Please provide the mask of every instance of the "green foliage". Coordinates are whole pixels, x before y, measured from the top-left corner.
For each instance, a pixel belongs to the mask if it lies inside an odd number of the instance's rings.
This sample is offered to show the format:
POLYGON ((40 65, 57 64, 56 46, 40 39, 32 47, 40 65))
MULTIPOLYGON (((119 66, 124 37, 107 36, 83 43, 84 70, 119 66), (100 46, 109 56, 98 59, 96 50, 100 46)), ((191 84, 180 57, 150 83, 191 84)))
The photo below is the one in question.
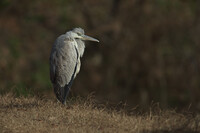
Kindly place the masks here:
POLYGON ((10 39, 6 41, 9 41, 7 42, 9 46, 10 53, 11 53, 13 58, 16 59, 20 57, 20 52, 21 54, 20 48, 21 40, 20 42, 19 38, 15 37, 10 37, 12 38, 8 38, 10 39))
POLYGON ((9 1, 11 0, 1 0, 0 3, 0 11, 9 6, 11 2, 9 1))
POLYGON ((39 86, 40 86, 40 90, 39 88, 40 91, 48 89, 51 89, 51 85, 49 75, 49 64, 47 63, 43 63, 41 62, 36 65, 37 66, 36 69, 37 69, 35 73, 33 73, 33 80, 32 80, 34 83, 35 84, 39 86))
POLYGON ((33 91, 29 88, 30 89, 26 88, 26 87, 23 83, 19 83, 21 84, 15 85, 17 86, 13 88, 13 93, 16 94, 14 95, 18 97, 21 96, 28 97, 29 96, 33 96, 33 91))

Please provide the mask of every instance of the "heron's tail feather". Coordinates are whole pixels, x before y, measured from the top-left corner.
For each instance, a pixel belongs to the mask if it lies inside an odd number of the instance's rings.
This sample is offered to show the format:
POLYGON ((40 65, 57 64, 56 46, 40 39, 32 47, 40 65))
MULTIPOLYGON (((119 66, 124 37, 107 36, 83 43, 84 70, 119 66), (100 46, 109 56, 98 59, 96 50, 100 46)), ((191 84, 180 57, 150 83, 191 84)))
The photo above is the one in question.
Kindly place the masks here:
POLYGON ((67 103, 66 102, 66 99, 69 92, 69 90, 70 90, 68 85, 66 85, 63 87, 62 88, 59 84, 55 84, 53 85, 54 87, 54 91, 58 100, 63 104, 67 103))

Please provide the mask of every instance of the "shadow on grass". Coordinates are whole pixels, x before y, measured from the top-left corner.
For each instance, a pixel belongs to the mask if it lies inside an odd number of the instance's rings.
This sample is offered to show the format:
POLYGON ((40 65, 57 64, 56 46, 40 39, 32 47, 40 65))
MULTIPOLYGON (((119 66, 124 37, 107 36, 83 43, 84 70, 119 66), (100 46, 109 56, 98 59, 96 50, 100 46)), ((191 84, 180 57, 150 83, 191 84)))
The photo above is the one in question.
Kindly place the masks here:
POLYGON ((0 109, 15 109, 13 108, 18 109, 27 109, 39 107, 43 106, 35 102, 32 103, 25 103, 21 104, 17 103, 11 103, 7 105, 0 105, 0 109))

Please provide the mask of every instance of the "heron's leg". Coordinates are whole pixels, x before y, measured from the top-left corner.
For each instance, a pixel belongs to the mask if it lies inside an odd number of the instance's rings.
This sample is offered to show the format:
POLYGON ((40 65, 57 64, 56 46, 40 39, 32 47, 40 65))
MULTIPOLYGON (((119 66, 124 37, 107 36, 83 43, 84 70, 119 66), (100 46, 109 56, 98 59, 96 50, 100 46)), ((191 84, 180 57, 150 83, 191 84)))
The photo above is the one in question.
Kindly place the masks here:
POLYGON ((64 88, 64 93, 63 102, 61 103, 66 104, 66 99, 69 93, 70 88, 69 87, 67 84, 64 88))
POLYGON ((60 102, 57 98, 57 103, 61 103, 60 102))

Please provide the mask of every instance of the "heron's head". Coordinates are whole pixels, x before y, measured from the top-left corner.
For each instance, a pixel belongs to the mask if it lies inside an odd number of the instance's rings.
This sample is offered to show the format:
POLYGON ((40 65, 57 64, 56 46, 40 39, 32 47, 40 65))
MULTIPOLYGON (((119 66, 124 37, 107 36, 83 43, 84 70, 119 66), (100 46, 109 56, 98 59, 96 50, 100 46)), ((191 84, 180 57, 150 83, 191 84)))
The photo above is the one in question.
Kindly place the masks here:
POLYGON ((98 42, 100 41, 92 37, 88 36, 84 34, 84 30, 81 28, 74 28, 71 32, 70 30, 70 34, 73 38, 82 40, 83 41, 93 41, 98 42))

